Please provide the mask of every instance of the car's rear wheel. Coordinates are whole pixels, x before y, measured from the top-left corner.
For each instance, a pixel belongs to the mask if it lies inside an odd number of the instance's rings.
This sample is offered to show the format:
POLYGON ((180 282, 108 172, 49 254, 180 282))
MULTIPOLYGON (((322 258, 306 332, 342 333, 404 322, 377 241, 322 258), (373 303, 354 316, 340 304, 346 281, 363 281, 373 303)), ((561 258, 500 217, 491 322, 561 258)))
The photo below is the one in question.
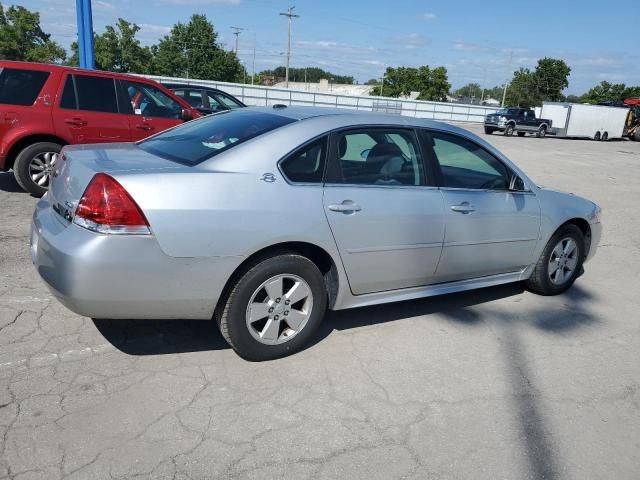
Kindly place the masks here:
POLYGON ((593 140, 596 141, 600 141, 601 137, 601 135, 599 131, 595 133, 593 140))
POLYGON ((562 227, 552 236, 542 253, 530 277, 525 283, 529 290, 544 295, 555 295, 563 292, 572 286, 582 267, 585 251, 585 242, 583 234, 577 226, 569 224, 562 227))
POLYGON ((537 137, 540 138, 544 138, 546 135, 547 131, 547 127, 543 125, 541 126, 540 126, 536 134, 537 137))
POLYGON ((275 359, 297 352, 305 346, 319 325, 326 311, 327 294, 322 274, 316 265, 306 257, 293 253, 284 253, 257 262, 243 273, 231 289, 222 307, 216 317, 222 335, 240 356, 250 361, 261 361, 275 359))
POLYGON ((14 174, 17 182, 21 188, 35 196, 41 197, 47 191, 53 169, 58 159, 62 146, 58 144, 50 142, 37 142, 23 149, 18 155, 13 166, 14 174))
POLYGON ((504 136, 512 136, 514 131, 514 128, 512 124, 506 126, 504 132, 504 136))
POLYGON ((601 141, 605 141, 604 142, 608 141, 608 132, 604 132, 601 137, 601 141))

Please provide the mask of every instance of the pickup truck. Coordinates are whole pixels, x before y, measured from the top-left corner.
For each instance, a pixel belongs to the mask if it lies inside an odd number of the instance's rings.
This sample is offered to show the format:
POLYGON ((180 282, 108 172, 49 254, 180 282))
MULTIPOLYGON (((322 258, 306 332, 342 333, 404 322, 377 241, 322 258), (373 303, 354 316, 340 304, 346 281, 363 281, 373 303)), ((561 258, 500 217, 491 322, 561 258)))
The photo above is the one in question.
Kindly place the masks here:
POLYGON ((547 119, 542 119, 536 118, 534 111, 530 109, 510 107, 498 111, 485 117, 484 124, 484 130, 486 134, 491 134, 496 131, 500 131, 506 136, 512 136, 515 131, 521 137, 531 132, 540 138, 545 137, 547 133, 551 131, 552 121, 547 119))

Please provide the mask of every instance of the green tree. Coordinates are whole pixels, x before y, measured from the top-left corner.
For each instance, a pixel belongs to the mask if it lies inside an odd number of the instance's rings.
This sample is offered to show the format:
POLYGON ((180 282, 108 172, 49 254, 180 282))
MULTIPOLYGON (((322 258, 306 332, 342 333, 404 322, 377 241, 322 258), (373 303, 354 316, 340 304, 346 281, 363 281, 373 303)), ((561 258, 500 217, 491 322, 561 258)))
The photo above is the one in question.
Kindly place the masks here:
POLYGON ((234 52, 224 51, 217 42, 218 35, 212 23, 207 19, 206 15, 194 14, 186 24, 178 23, 174 25, 169 35, 163 37, 156 46, 151 47, 153 58, 152 72, 162 75, 196 78, 208 80, 231 81, 242 81, 246 72, 234 52))
POLYGON ((518 71, 514 72, 514 76, 507 89, 505 104, 508 105, 526 107, 532 107, 539 104, 541 100, 540 94, 537 83, 537 79, 535 73, 526 68, 520 68, 518 71))
POLYGON ((0 58, 10 60, 17 60, 50 63, 63 61, 66 57, 66 52, 60 45, 50 39, 50 35, 41 30, 39 13, 30 11, 21 6, 11 6, 5 11, 0 3, 0 58))
POLYGON ((593 87, 580 98, 582 102, 595 104, 609 101, 618 102, 630 98, 640 96, 640 86, 634 87, 628 87, 624 84, 612 84, 606 81, 602 81, 600 84, 593 87))
POLYGON ((568 87, 568 79, 571 69, 563 60, 550 58, 539 59, 534 72, 526 68, 521 68, 515 72, 512 80, 507 88, 506 105, 518 105, 524 107, 532 107, 540 104, 544 101, 560 101, 564 99, 563 90, 568 87))
POLYGON ((568 78, 572 69, 562 59, 544 58, 539 60, 534 73, 537 86, 538 94, 542 100, 551 101, 560 101, 563 97, 562 91, 569 86, 568 78))
POLYGON ((439 67, 432 69, 427 65, 416 68, 410 67, 399 67, 395 68, 389 67, 386 70, 382 89, 375 87, 370 91, 370 95, 375 96, 380 96, 382 91, 382 96, 394 97, 407 96, 414 92, 419 92, 418 99, 422 100, 439 101, 445 101, 451 86, 448 82, 447 71, 445 67, 439 67))
POLYGON ((482 96, 483 90, 481 86, 477 83, 470 83, 458 89, 454 92, 455 96, 462 97, 477 97, 479 100, 482 96))
MULTIPOLYGON (((120 72, 146 73, 150 70, 152 62, 152 53, 149 47, 142 47, 136 35, 140 27, 123 19, 119 18, 115 26, 108 25, 103 34, 94 36, 94 47, 96 67, 101 70, 120 72)), ((72 54, 70 65, 78 65, 79 52, 77 42, 73 42, 71 46, 72 54)))
MULTIPOLYGON (((342 84, 353 84, 355 81, 354 77, 350 76, 339 75, 329 72, 317 67, 306 67, 302 68, 289 68, 289 77, 290 81, 302 82, 306 81, 310 83, 316 83, 323 79, 329 80, 333 83, 342 84)), ((286 67, 280 66, 272 70, 266 70, 260 73, 260 75, 268 76, 272 76, 278 79, 284 79, 286 75, 286 67)))
POLYGON ((378 86, 381 84, 380 79, 372 78, 374 79, 370 79, 365 82, 365 85, 378 86))

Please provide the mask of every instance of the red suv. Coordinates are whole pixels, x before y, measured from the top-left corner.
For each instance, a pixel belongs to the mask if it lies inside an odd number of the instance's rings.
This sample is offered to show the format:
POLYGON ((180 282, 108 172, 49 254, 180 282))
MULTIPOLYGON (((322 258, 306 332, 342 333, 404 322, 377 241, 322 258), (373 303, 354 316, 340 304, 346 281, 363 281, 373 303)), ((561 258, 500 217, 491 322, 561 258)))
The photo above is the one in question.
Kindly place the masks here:
POLYGON ((16 180, 23 189, 35 195, 42 196, 48 187, 49 173, 63 146, 69 144, 136 141, 201 115, 197 110, 156 82, 134 76, 45 64, 7 61, 0 61, 0 172, 13 168, 16 180))

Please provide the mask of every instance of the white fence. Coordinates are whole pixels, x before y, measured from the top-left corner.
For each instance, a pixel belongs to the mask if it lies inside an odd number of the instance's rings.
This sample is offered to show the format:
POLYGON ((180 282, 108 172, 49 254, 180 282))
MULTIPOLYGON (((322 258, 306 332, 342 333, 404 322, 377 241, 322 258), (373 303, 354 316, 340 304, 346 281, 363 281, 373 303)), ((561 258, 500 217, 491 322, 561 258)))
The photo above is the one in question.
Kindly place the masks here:
POLYGON ((144 75, 159 82, 173 83, 207 85, 224 91, 234 96, 249 106, 267 106, 277 104, 342 108, 367 111, 374 111, 392 113, 413 117, 448 121, 469 122, 481 123, 487 114, 495 112, 498 108, 483 106, 451 103, 410 100, 382 97, 361 96, 303 91, 270 87, 202 80, 144 75))

